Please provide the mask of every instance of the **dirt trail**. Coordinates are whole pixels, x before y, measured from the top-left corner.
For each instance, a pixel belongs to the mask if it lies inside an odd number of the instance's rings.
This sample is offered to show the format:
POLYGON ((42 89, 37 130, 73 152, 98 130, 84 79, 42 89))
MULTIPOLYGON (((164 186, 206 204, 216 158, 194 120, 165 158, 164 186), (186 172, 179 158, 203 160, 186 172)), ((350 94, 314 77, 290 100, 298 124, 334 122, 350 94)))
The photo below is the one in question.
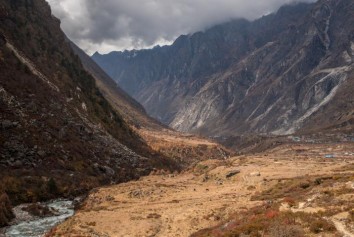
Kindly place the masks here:
POLYGON ((194 169, 178 175, 153 175, 142 178, 138 181, 102 188, 90 195, 83 208, 73 217, 58 227, 56 231, 56 236, 86 236, 141 237, 145 236, 168 237, 185 237, 201 229, 208 228, 228 219, 231 214, 237 211, 246 210, 261 203, 257 201, 251 201, 251 197, 254 193, 267 189, 276 183, 278 179, 291 178, 306 175, 328 175, 343 166, 354 162, 353 158, 339 158, 331 160, 326 160, 322 158, 310 159, 293 152, 287 153, 282 150, 281 155, 277 152, 260 156, 237 157, 226 161, 211 160, 199 163, 194 169), (228 172, 237 170, 241 173, 226 179, 228 172))
POLYGON ((354 233, 352 233, 346 229, 345 225, 341 222, 335 219, 332 219, 333 222, 337 230, 342 234, 343 234, 343 237, 354 237, 354 233))

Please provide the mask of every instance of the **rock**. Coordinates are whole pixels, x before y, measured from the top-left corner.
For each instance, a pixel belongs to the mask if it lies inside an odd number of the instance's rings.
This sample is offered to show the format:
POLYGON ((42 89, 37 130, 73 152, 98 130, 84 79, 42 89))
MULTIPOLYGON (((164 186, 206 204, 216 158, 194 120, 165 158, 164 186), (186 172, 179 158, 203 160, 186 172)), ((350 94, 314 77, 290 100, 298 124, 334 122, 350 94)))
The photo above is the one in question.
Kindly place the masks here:
POLYGON ((129 195, 130 198, 138 198, 143 196, 143 194, 142 190, 134 190, 130 192, 129 195))
POLYGON ((44 156, 45 158, 46 152, 42 150, 41 150, 37 152, 38 155, 43 158, 44 156))
POLYGON ((6 120, 2 121, 1 125, 3 129, 7 129, 11 128, 15 126, 10 120, 6 120))
POLYGON ((347 188, 352 189, 354 189, 354 181, 350 181, 346 183, 347 188))
POLYGON ((23 166, 23 163, 20 161, 18 160, 14 162, 14 166, 19 167, 23 166))
POLYGON ((111 176, 114 176, 115 175, 115 171, 111 168, 107 166, 105 166, 103 167, 106 173, 107 174, 111 176))
POLYGON ((67 133, 66 134, 66 130, 65 127, 61 128, 58 134, 59 139, 64 139, 62 138, 66 137, 67 133))
MULTIPOLYGON (((274 14, 263 17, 254 22, 234 21, 211 28, 201 33, 180 37, 170 46, 141 51, 127 51, 120 53, 103 55, 96 53, 92 57, 107 73, 113 77, 126 92, 142 103, 151 116, 180 131, 201 133, 208 136, 232 134, 266 133, 286 134, 293 128, 297 127, 301 128, 304 123, 298 119, 313 113, 314 109, 323 106, 322 102, 331 99, 337 88, 347 76, 347 72, 340 69, 348 63, 338 59, 336 55, 340 55, 345 46, 350 47, 346 50, 351 54, 352 25, 344 23, 352 22, 351 5, 352 1, 347 0, 337 4, 328 4, 330 10, 325 15, 320 12, 322 1, 312 5, 296 5, 284 7, 274 14), (338 68, 331 74, 309 72, 320 72, 325 68, 332 68, 335 64, 338 68), (345 15, 351 16, 345 22, 339 17, 345 15), (223 80, 215 80, 220 72, 223 76, 223 80), (263 75, 262 80, 258 80, 259 75, 263 75), (186 75, 190 75, 190 79, 186 79, 186 75), (329 56, 327 50, 332 50, 329 56), (306 77, 306 83, 301 81, 306 77), (243 103, 234 103, 241 100, 243 103), (248 93, 251 88, 253 93, 248 93), (332 12, 337 14, 327 14, 332 12)), ((335 111, 317 114, 319 119, 327 114, 338 114, 339 107, 334 105, 335 111)), ((313 120, 313 124, 319 126, 318 120, 313 120)), ((346 113, 348 108, 340 112, 346 113)), ((339 2, 333 0, 325 2, 339 2)))
POLYGON ((106 201, 111 202, 109 201, 114 201, 115 200, 114 197, 113 197, 110 195, 109 194, 106 198, 106 201))
POLYGON ((210 179, 208 175, 205 175, 202 180, 202 182, 206 182, 210 179))
POLYGON ((252 172, 248 175, 252 176, 250 177, 261 176, 260 172, 256 171, 258 172, 252 172))
POLYGON ((32 203, 34 204, 30 204, 23 207, 22 210, 28 212, 30 215, 38 217, 45 217, 52 216, 54 215, 56 211, 54 209, 50 209, 49 207, 45 205, 41 205, 40 203, 32 203))
POLYGON ((240 170, 231 170, 233 171, 229 171, 226 175, 226 178, 229 178, 236 175, 240 173, 240 170))

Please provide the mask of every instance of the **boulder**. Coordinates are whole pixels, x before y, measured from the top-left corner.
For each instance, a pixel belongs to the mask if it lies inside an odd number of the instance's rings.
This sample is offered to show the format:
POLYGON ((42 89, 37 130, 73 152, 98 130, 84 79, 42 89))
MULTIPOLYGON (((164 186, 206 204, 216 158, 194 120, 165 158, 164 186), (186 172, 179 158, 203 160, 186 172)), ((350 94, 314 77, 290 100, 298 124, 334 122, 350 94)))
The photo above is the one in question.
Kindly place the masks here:
POLYGON ((4 129, 8 129, 13 127, 14 126, 12 122, 9 120, 3 120, 1 123, 1 127, 4 129))
POLYGON ((226 175, 226 178, 229 178, 236 175, 240 173, 240 170, 231 170, 233 171, 229 171, 226 175))
POLYGON ((104 166, 105 173, 109 175, 110 176, 114 176, 115 175, 115 171, 111 168, 107 166, 104 166))
POLYGON ((252 172, 248 175, 252 176, 250 177, 261 176, 260 172, 258 171, 254 172, 252 172))

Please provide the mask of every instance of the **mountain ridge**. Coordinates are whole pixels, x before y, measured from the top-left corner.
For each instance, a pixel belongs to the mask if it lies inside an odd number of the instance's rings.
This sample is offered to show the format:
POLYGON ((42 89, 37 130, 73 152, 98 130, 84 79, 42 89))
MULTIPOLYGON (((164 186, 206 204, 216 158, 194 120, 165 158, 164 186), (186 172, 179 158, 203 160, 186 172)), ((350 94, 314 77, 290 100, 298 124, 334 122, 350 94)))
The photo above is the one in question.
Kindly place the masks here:
POLYGON ((326 1, 322 0, 312 4, 303 3, 281 7, 277 12, 263 17, 255 21, 237 20, 217 26, 203 32, 199 32, 192 35, 179 37, 172 46, 166 46, 149 50, 133 51, 103 55, 95 54, 93 58, 120 86, 136 99, 143 104, 148 113, 154 117, 178 130, 213 136, 213 135, 272 134, 282 135, 296 132, 313 123, 310 118, 320 109, 325 108, 329 101, 336 101, 337 90, 343 87, 345 80, 352 70, 352 58, 345 53, 352 54, 350 43, 353 39, 351 26, 353 3, 347 0, 335 1, 326 1), (345 20, 341 14, 346 16, 345 29, 339 30, 336 25, 345 20))
POLYGON ((85 70, 80 60, 73 52, 64 33, 60 30, 60 21, 51 14, 49 4, 43 0, 0 0, 0 7, 0 157, 0 224, 6 225, 10 216, 8 211, 7 196, 13 205, 42 201, 59 197, 68 198, 84 194, 93 188, 104 185, 136 179, 156 169, 179 170, 180 166, 175 161, 151 149, 146 143, 128 124, 123 117, 104 97, 95 83, 95 79, 85 70))
POLYGON ((80 58, 84 66, 94 77, 99 88, 103 95, 118 112, 124 115, 123 118, 129 125, 153 150, 166 156, 179 163, 181 167, 186 167, 198 161, 208 159, 223 159, 228 157, 233 152, 217 143, 208 139, 189 134, 184 134, 176 131, 148 116, 142 106, 132 99, 121 89, 116 84, 103 70, 99 68, 93 60, 75 45, 72 42, 71 45, 75 52, 80 58), (124 98, 129 97, 128 100, 124 98))

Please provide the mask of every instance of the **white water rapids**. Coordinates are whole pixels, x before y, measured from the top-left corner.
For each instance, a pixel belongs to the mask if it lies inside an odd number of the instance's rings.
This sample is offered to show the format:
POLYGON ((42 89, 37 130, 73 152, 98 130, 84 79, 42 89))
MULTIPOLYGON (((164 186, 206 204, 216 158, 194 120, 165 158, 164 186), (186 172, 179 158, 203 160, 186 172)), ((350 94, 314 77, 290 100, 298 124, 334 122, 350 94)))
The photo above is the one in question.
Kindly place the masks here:
POLYGON ((55 215, 47 217, 39 218, 32 220, 25 220, 13 225, 6 229, 5 236, 8 237, 42 237, 47 233, 54 227, 69 217, 71 217, 74 213, 73 205, 73 201, 59 199, 43 204, 49 207, 50 209, 55 210, 55 215))

